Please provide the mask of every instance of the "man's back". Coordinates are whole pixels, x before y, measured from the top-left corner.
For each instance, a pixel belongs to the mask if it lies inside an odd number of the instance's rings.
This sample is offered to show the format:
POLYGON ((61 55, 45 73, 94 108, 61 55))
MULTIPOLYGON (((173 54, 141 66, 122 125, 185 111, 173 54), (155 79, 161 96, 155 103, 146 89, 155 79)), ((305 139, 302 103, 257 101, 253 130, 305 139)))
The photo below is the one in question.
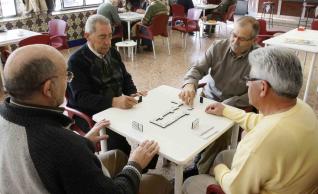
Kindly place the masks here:
MULTIPOLYGON (((288 194, 317 193, 318 189, 318 172, 317 168, 318 164, 318 123, 314 113, 310 107, 299 99, 297 103, 291 110, 263 117, 251 114, 248 119, 244 119, 240 122, 246 130, 250 130, 240 143, 235 154, 232 165, 232 171, 221 179, 226 180, 223 185, 230 184, 229 188, 232 193, 269 193, 288 194)), ((224 111, 225 116, 234 117, 233 112, 228 109, 224 111)), ((236 121, 240 120, 238 115, 236 115, 236 121)))
POLYGON ((118 14, 117 7, 113 6, 110 2, 107 2, 100 5, 97 10, 97 14, 98 14, 102 15, 110 20, 112 26, 117 25, 119 25, 121 22, 118 14))

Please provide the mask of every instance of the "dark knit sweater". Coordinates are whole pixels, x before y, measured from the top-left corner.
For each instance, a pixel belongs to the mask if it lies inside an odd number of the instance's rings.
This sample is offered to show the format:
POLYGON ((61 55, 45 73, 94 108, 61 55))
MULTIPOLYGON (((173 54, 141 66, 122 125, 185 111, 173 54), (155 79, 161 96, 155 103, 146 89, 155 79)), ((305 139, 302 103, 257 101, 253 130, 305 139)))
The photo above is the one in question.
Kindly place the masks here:
POLYGON ((74 108, 91 116, 112 106, 112 98, 123 95, 130 95, 137 92, 137 90, 130 75, 127 71, 122 61, 119 53, 113 48, 110 49, 104 58, 104 60, 98 57, 88 48, 87 43, 70 57, 68 64, 68 69, 74 73, 74 78, 68 86, 68 106, 74 108), (111 71, 108 71, 110 66, 111 71))
POLYGON ((85 138, 78 135, 71 131, 65 128, 73 122, 69 118, 63 115, 60 111, 51 109, 27 106, 23 106, 10 103, 9 97, 0 107, 0 188, 0 194, 12 194, 27 193, 31 194, 44 193, 52 193, 61 194, 65 193, 84 194, 130 194, 137 193, 140 181, 138 176, 133 170, 125 168, 122 172, 112 179, 105 176, 102 171, 100 162, 94 153, 94 148, 91 142, 85 138))

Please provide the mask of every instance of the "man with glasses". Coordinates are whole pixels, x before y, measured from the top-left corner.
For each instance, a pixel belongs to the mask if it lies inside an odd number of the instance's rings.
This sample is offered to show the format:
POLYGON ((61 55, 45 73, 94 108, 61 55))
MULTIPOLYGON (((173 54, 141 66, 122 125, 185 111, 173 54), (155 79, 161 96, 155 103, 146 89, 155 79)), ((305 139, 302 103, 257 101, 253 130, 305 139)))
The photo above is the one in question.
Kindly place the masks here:
MULTIPOLYGON (((248 64, 248 55, 250 52, 258 47, 255 42, 259 29, 259 24, 255 18, 248 16, 243 16, 236 21, 230 39, 220 40, 215 40, 208 49, 203 57, 194 64, 185 76, 182 90, 179 96, 185 104, 192 106, 199 80, 205 76, 204 82, 207 82, 203 90, 203 96, 211 99, 241 108, 249 106, 247 94, 247 87, 245 83, 242 79, 244 76, 248 75, 250 68, 248 64)), ((207 174, 210 167, 217 153, 226 148, 229 143, 231 133, 229 131, 209 146, 197 159, 195 163, 199 163, 185 174, 185 177, 199 173, 207 174)))
POLYGON ((86 134, 85 138, 68 129, 74 122, 62 113, 64 109, 58 107, 63 103, 67 82, 72 80, 73 76, 71 72, 67 72, 67 67, 63 55, 54 48, 46 45, 29 45, 15 50, 9 57, 4 69, 5 88, 9 95, 0 107, 0 167, 1 171, 0 182, 0 193, 12 193, 16 194, 29 193, 89 193, 96 194, 101 193, 134 194, 140 193, 145 194, 169 194, 174 191, 168 181, 161 176, 148 174, 142 175, 142 170, 159 151, 158 143, 151 141, 146 141, 134 150, 128 159, 123 153, 117 150, 103 153, 96 157, 94 146, 96 142, 107 139, 107 135, 99 136, 99 130, 108 126, 110 122, 105 120, 98 123, 86 134))
POLYGON ((216 103, 209 105, 206 109, 207 113, 226 117, 238 123, 247 133, 238 146, 236 151, 232 150, 223 151, 217 157, 212 167, 215 179, 208 175, 200 175, 189 178, 184 184, 184 194, 197 194, 206 193, 207 185, 219 183, 225 193, 241 194, 254 193, 282 194, 297 193, 305 193, 309 194, 318 193, 318 122, 314 112, 310 106, 297 98, 303 82, 303 78, 301 64, 296 55, 290 50, 274 47, 267 47, 253 51, 249 56, 249 61, 251 68, 249 75, 246 82, 248 89, 249 102, 259 110, 260 114, 252 113, 247 113, 239 109, 220 103, 216 103))

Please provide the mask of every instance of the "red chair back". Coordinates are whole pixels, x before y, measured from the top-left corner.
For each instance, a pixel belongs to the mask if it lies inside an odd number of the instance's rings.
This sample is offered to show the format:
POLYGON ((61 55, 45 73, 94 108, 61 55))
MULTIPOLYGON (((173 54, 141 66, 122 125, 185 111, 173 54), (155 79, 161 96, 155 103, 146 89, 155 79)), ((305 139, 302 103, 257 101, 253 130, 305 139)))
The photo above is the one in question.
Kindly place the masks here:
POLYGON ((22 40, 18 43, 19 47, 20 47, 33 44, 43 44, 50 45, 50 39, 49 35, 37 35, 33 36, 26 38, 22 40))
POLYGON ((112 35, 112 39, 123 38, 124 35, 123 30, 123 26, 121 25, 117 26, 114 28, 114 31, 112 35))
POLYGON ((64 20, 58 19, 53 19, 48 22, 48 26, 49 28, 48 32, 50 36, 59 35, 65 35, 66 27, 66 22, 64 20))
POLYGON ((185 15, 185 9, 183 5, 178 4, 174 4, 171 6, 172 16, 174 17, 178 17, 176 16, 180 17, 184 17, 185 15))
POLYGON ((165 14, 161 14, 153 17, 152 21, 151 26, 152 35, 155 36, 160 35, 166 37, 168 37, 168 30, 167 28, 169 16, 165 14))
POLYGON ((190 9, 189 9, 187 14, 187 18, 193 20, 198 21, 200 18, 202 11, 201 9, 192 8, 190 9))
POLYGON ((230 5, 227 11, 224 15, 223 18, 223 22, 226 22, 227 20, 232 21, 234 21, 234 18, 233 18, 236 8, 236 4, 232 4, 231 7, 230 5))
POLYGON ((266 25, 266 21, 262 19, 258 19, 259 25, 259 35, 266 35, 267 34, 266 25))
POLYGON ((314 30, 318 30, 318 20, 314 20, 311 25, 311 29, 314 30))

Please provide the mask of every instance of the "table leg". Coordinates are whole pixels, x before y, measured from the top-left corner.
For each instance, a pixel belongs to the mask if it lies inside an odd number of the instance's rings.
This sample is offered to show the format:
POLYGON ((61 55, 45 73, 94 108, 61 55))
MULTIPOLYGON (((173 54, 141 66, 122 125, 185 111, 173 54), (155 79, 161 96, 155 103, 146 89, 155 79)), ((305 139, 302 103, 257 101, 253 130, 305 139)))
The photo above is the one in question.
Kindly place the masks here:
POLYGON ((175 184, 174 193, 177 194, 182 194, 182 188, 183 178, 183 174, 184 166, 182 165, 176 165, 175 170, 175 184))
POLYGON ((128 40, 130 40, 130 21, 127 21, 128 31, 128 40))
POLYGON ((317 53, 313 54, 312 61, 310 67, 310 69, 308 75, 306 86, 304 94, 304 96, 303 100, 306 102, 307 102, 308 96, 309 91, 312 77, 314 69, 314 65, 316 64, 316 60, 317 54, 315 54, 317 53))
POLYGON ((205 9, 203 9, 203 16, 205 16, 205 9))
POLYGON ((4 85, 4 74, 3 69, 4 65, 2 64, 1 57, 0 58, 0 69, 1 83, 0 87, 3 87, 4 85))

